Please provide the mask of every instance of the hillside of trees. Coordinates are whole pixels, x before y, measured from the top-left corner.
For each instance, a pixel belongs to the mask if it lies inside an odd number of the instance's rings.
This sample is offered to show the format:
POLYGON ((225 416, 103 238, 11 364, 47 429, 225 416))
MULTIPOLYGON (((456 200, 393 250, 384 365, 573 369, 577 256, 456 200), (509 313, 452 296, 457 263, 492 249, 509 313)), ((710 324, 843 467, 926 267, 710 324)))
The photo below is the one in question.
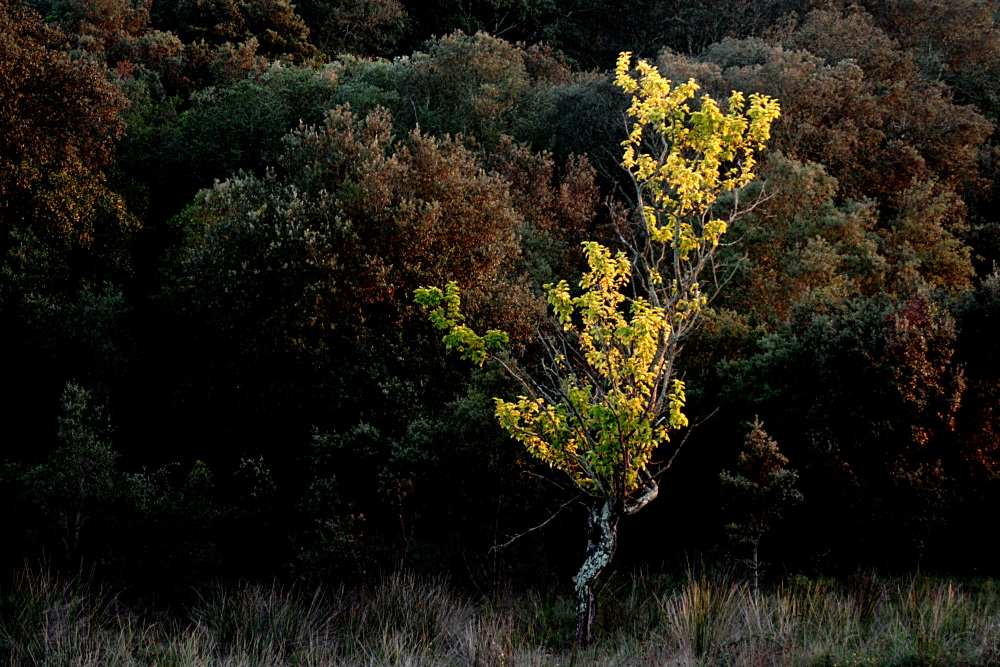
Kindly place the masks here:
POLYGON ((87 571, 145 601, 184 602, 193 588, 221 579, 359 581, 396 568, 528 586, 570 581, 584 553, 586 516, 566 479, 508 436, 494 418, 494 398, 515 399, 520 389, 495 363, 476 366, 450 353, 413 299, 416 288, 456 281, 475 329, 503 328, 525 369, 544 363, 536 332, 546 312, 543 284, 577 280, 586 267, 584 240, 621 248, 621 226, 639 214, 622 159, 629 97, 613 84, 618 53, 634 52, 675 83, 694 79, 718 101, 736 90, 779 99, 782 111, 741 199, 758 203, 729 230, 718 256, 726 278, 678 358, 690 426, 673 439, 682 446, 648 510, 622 523, 616 568, 659 571, 693 558, 760 564, 764 580, 789 572, 836 576, 864 567, 985 575, 998 574, 993 529, 1000 517, 1000 6, 992 0, 531 0, 0 0, 0 355, 6 388, 0 409, 0 557, 5 573, 44 559, 54 570, 87 571), (768 485, 771 470, 785 471, 757 511, 739 495, 768 485))

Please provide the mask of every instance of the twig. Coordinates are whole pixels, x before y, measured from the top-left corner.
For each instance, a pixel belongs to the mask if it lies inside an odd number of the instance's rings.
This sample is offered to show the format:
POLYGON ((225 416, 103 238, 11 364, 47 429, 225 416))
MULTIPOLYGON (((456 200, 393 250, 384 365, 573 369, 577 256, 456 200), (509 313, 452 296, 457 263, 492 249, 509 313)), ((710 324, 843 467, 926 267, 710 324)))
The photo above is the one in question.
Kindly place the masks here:
POLYGON ((526 535, 542 528, 552 521, 563 509, 572 503, 577 501, 584 494, 581 492, 561 505, 550 517, 543 522, 521 533, 510 538, 507 542, 491 547, 490 552, 505 548, 526 535))

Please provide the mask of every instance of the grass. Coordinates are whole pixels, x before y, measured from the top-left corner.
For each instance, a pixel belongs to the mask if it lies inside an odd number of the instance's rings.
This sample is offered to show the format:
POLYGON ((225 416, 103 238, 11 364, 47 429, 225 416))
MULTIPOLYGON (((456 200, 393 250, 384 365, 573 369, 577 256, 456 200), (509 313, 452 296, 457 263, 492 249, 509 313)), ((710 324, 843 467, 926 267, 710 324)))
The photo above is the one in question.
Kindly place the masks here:
POLYGON ((796 578, 755 598, 746 583, 723 575, 692 575, 680 580, 654 575, 614 576, 599 591, 598 641, 586 651, 574 651, 568 642, 573 633, 572 600, 538 592, 502 592, 488 599, 471 599, 443 580, 399 572, 365 587, 311 590, 254 584, 211 588, 181 617, 151 618, 121 604, 116 597, 85 579, 61 577, 42 570, 24 572, 0 593, 0 663, 13 665, 190 667, 195 666, 405 666, 763 665, 1000 665, 1000 589, 991 582, 972 587, 920 576, 893 580, 861 575, 841 584, 796 578))

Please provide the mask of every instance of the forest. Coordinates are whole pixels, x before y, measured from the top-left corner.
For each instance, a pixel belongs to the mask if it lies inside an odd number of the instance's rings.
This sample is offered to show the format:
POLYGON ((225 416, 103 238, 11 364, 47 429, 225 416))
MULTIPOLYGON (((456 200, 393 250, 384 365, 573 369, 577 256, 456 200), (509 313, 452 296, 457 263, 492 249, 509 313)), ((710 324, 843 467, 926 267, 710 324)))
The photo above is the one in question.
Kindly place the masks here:
POLYGON ((493 664, 1000 664, 1000 583, 993 528, 1000 520, 1000 4, 992 0, 8 0, 0 0, 0 356, 7 389, 0 408, 0 660, 14 665, 493 664), (587 346, 576 325, 603 267, 622 252, 606 316, 635 336, 646 304, 669 303, 655 430, 608 478, 559 454, 556 436, 528 437, 541 397, 524 398, 525 377, 575 376, 553 343, 587 346), (642 181, 629 161, 635 101, 664 81, 698 83, 691 118, 706 118, 707 94, 723 109, 715 129, 737 120, 734 90, 746 97, 748 142, 722 157, 743 174, 694 203, 698 264, 672 263, 664 283, 647 251, 659 238, 649 216, 677 221, 689 208, 683 184, 642 181), (615 513, 609 556, 580 588, 598 540, 597 496, 615 513), (864 643, 876 628, 907 628, 896 642, 864 643))

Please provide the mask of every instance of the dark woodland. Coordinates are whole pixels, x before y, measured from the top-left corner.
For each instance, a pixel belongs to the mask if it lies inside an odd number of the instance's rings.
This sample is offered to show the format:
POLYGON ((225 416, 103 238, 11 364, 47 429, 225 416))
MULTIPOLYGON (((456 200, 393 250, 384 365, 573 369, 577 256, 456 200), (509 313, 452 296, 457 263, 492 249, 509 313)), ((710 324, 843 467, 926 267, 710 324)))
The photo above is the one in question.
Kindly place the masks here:
MULTIPOLYGON (((471 364, 449 351, 412 298, 417 287, 458 282, 469 322, 478 330, 503 328, 523 369, 541 368, 546 357, 536 334, 547 314, 543 285, 578 278, 587 267, 581 243, 592 239, 618 250, 637 201, 621 161, 629 97, 612 83, 618 53, 630 51, 676 83, 693 78, 718 101, 736 90, 779 99, 782 111, 742 198, 758 202, 730 228, 717 256, 724 279, 677 358, 690 424, 649 508, 622 521, 610 576, 668 578, 689 569, 722 567, 756 596, 792 581, 853 581, 862 571, 888 577, 915 572, 975 582, 1000 575, 995 543, 1000 504, 1000 4, 992 0, 300 0, 0 0, 0 366, 6 389, 0 405, 0 658, 15 664, 92 664, 29 658, 10 629, 25 577, 82 578, 143 613, 177 615, 216 591, 251 586, 371 586, 408 577, 444 577, 461 595, 506 590, 568 596, 587 547, 587 509, 570 482, 507 436, 494 418, 494 396, 513 400, 521 389, 496 363, 471 364)), ((571 623, 540 640, 565 651, 574 639, 571 623)), ((614 625, 598 597, 597 639, 614 625)))

